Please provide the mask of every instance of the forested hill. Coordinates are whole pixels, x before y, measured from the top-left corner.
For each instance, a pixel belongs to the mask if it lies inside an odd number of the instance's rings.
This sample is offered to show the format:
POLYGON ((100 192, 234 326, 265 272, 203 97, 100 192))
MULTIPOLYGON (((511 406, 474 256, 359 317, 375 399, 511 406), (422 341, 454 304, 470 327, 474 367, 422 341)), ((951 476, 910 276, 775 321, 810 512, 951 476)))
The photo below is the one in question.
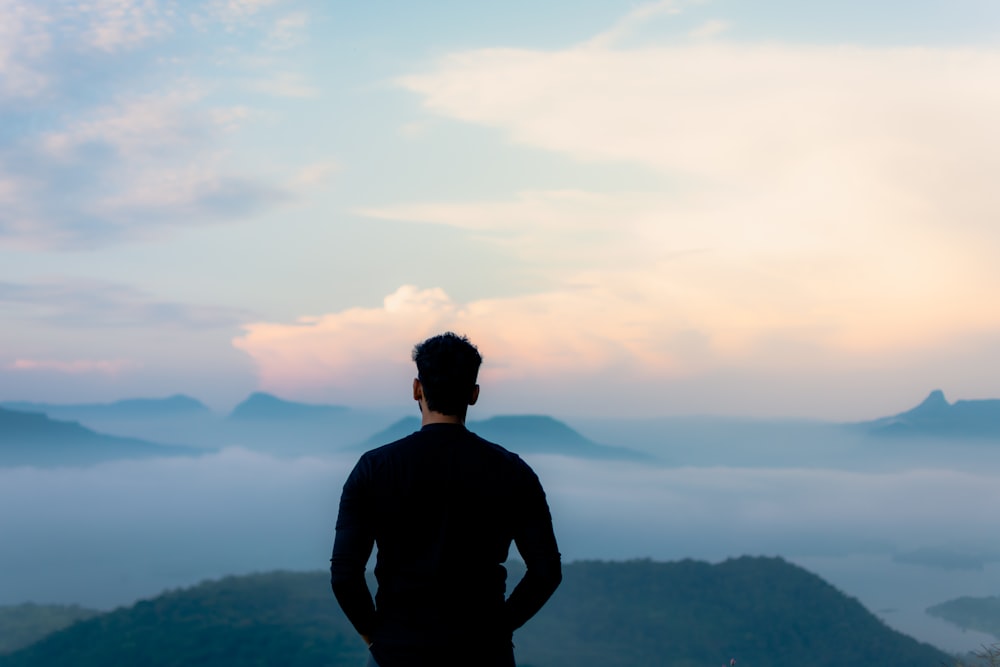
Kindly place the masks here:
MULTIPOLYGON (((736 658, 739 667, 863 667, 938 667, 949 659, 943 653, 887 628, 853 599, 846 597, 818 577, 780 559, 743 557, 716 565, 699 562, 581 562, 565 565, 564 582, 546 608, 515 635, 519 665, 537 667, 712 667, 736 658)), ((76 624, 10 656, 0 657, 0 667, 139 665, 146 667, 200 665, 208 667, 361 665, 364 661, 364 648, 335 604, 325 573, 273 573, 229 578, 170 593, 76 624)))

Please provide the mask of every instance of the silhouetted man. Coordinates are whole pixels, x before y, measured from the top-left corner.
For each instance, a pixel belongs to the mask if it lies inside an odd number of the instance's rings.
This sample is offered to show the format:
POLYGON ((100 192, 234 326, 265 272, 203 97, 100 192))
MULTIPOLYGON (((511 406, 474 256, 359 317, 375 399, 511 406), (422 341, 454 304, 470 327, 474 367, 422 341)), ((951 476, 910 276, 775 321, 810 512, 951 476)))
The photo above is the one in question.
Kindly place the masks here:
POLYGON ((449 332, 419 343, 412 352, 419 376, 413 381, 413 398, 419 403, 423 428, 404 438, 363 454, 343 486, 331 563, 331 585, 342 609, 370 648, 369 667, 514 667, 512 633, 538 611, 561 582, 561 563, 544 492, 534 472, 516 455, 471 433, 464 425, 468 406, 476 403, 479 393, 477 376, 482 357, 468 339, 449 332), (512 540, 526 565, 526 574, 505 600, 506 561, 512 540), (374 602, 363 576, 373 545, 377 545, 376 578, 378 586, 374 602))

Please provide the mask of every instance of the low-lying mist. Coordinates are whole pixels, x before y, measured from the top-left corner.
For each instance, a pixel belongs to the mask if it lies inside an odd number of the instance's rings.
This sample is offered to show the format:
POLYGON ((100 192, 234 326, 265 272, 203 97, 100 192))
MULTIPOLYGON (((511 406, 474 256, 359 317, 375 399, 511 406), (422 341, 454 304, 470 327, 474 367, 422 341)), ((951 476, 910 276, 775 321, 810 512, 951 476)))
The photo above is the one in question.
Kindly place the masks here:
MULTIPOLYGON (((201 457, 106 463, 88 468, 0 468, 0 605, 27 601, 71 603, 107 608, 210 577, 272 569, 322 569, 327 567, 340 488, 357 455, 289 459, 233 448, 201 457)), ((744 554, 781 555, 790 558, 822 558, 864 554, 892 555, 922 550, 972 555, 988 566, 1000 553, 1000 539, 993 529, 1000 493, 996 470, 972 471, 922 467, 870 472, 817 468, 663 467, 552 456, 527 457, 546 486, 564 559, 693 558, 716 560, 744 554)))

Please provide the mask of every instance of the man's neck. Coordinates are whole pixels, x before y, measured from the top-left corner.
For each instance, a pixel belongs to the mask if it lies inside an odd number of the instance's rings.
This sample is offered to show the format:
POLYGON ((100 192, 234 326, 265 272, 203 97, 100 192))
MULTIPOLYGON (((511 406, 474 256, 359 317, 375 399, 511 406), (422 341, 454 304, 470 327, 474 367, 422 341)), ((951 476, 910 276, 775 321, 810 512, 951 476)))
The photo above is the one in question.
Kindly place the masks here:
POLYGON ((422 426, 433 424, 457 424, 464 425, 465 421, 465 416, 449 415, 429 410, 422 411, 422 426))

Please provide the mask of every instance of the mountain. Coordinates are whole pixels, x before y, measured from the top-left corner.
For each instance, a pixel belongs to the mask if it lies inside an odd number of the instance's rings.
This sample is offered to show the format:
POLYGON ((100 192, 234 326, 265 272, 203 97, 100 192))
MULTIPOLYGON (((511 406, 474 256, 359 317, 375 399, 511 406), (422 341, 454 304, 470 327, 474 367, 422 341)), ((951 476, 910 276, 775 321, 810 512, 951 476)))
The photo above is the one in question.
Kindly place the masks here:
POLYGON ((966 630, 974 630, 991 634, 1000 640, 1000 596, 988 597, 962 597, 933 606, 927 609, 927 614, 938 617, 966 630))
POLYGON ((1000 438, 1000 399, 964 400, 949 403, 941 390, 934 390, 917 406, 905 412, 861 424, 871 433, 877 435, 925 436, 969 438, 1000 438))
POLYGON ((349 448, 384 423, 384 416, 335 405, 309 404, 290 401, 265 393, 259 392, 251 395, 233 409, 224 424, 224 434, 227 444, 235 444, 278 456, 326 455, 349 448))
POLYGON ((55 420, 38 412, 22 412, 0 408, 0 466, 42 466, 85 465, 111 460, 195 455, 203 451, 186 447, 157 444, 133 438, 125 438, 98 433, 75 422, 55 420))
POLYGON ((62 629, 77 621, 97 616, 99 612, 77 606, 49 605, 39 605, 27 603, 13 606, 0 606, 0 655, 12 652, 29 645, 54 632, 62 629))
MULTIPOLYGON (((651 455, 620 447, 615 447, 594 443, 564 423, 551 417, 538 415, 517 415, 513 416, 497 416, 481 421, 470 421, 467 428, 488 440, 497 443, 518 454, 553 454, 592 459, 655 461, 651 455)), ((361 449, 368 449, 395 441, 420 429, 420 419, 416 417, 405 417, 366 439, 361 445, 361 449)))
POLYGON ((54 419, 78 422, 86 427, 104 434, 150 441, 180 443, 199 446, 203 449, 217 449, 226 444, 225 438, 221 437, 224 424, 221 418, 200 401, 189 396, 178 394, 164 398, 135 398, 100 404, 52 404, 21 402, 7 402, 2 406, 14 410, 43 413, 54 419))
POLYGON ((179 394, 164 398, 146 398, 126 399, 104 404, 50 404, 25 402, 21 401, 0 403, 1 407, 26 412, 39 412, 55 418, 68 419, 85 422, 91 419, 142 419, 187 416, 204 414, 210 412, 206 405, 191 397, 179 394))
POLYGON ((621 447, 615 447, 594 443, 564 423, 551 417, 538 415, 518 415, 516 416, 496 416, 483 421, 474 422, 469 426, 472 430, 488 440, 503 444, 520 454, 556 454, 593 459, 610 459, 644 461, 653 461, 652 456, 621 447))
POLYGON ((229 419, 239 421, 288 420, 317 420, 336 419, 350 412, 348 408, 341 406, 309 404, 288 401, 266 393, 256 392, 235 407, 229 416, 229 419))
MULTIPOLYGON (((728 664, 732 657, 741 665, 768 665, 772 667, 927 666, 945 664, 949 657, 935 649, 890 629, 860 605, 814 575, 781 559, 743 557, 714 565, 690 560, 668 563, 647 561, 570 563, 565 566, 563 584, 543 610, 514 636, 519 664, 537 667, 630 667, 667 664, 678 667, 728 664)), ((363 665, 364 647, 336 605, 325 573, 283 573, 231 577, 176 591, 75 624, 9 656, 0 656, 0 667, 96 666, 141 664, 147 667, 198 665, 205 667, 363 665)), ((512 581, 524 570, 512 568, 512 581)))

